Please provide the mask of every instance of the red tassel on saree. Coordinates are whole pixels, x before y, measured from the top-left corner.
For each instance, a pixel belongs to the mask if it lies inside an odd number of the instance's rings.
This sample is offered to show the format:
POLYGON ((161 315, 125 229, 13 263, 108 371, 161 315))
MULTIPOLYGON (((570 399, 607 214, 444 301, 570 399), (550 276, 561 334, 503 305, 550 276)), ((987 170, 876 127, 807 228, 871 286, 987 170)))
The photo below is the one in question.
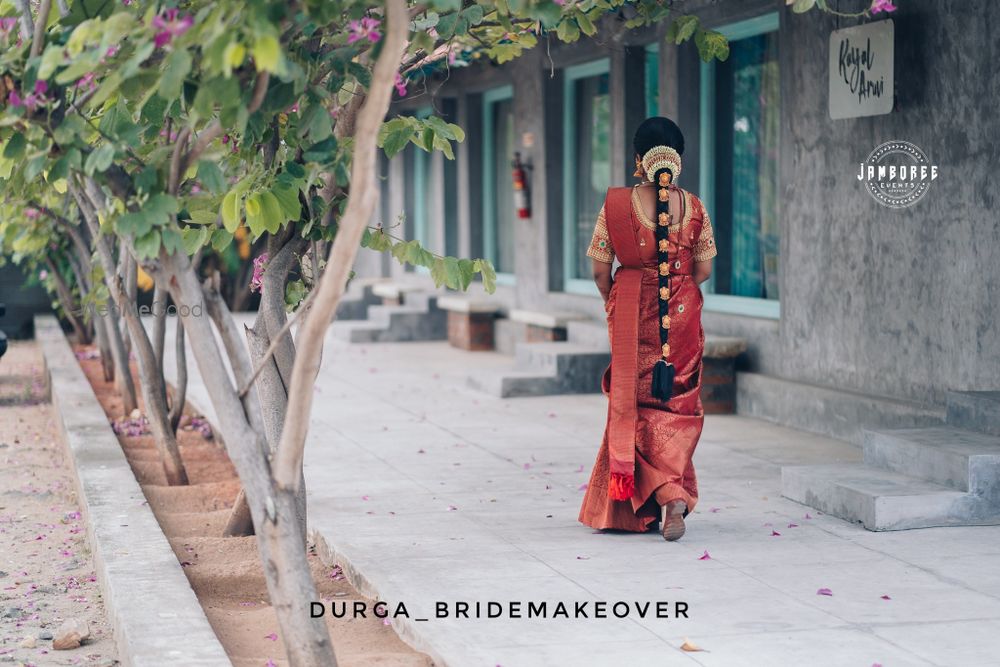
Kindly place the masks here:
POLYGON ((654 231, 642 223, 634 207, 631 188, 613 188, 608 191, 604 211, 610 243, 622 266, 617 270, 607 306, 612 358, 601 385, 610 399, 605 433, 579 515, 579 521, 594 528, 645 531, 660 514, 660 505, 681 498, 690 510, 697 504, 697 483, 692 459, 703 425, 700 385, 704 336, 700 319, 703 297, 691 275, 697 248, 711 242, 711 223, 705 223, 707 234, 702 238, 704 211, 697 198, 672 185, 670 208, 673 213, 668 243, 671 292, 669 299, 670 350, 668 359, 676 368, 672 395, 667 403, 651 396, 653 366, 661 357, 657 249, 654 231))

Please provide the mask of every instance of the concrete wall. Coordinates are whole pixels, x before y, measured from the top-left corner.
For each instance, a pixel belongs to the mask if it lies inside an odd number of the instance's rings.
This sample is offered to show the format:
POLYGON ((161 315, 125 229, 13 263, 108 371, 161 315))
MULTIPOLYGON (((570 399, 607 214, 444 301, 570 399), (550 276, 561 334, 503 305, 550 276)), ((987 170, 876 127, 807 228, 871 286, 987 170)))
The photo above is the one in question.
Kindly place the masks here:
MULTIPOLYGON (((994 210, 1000 188, 993 174, 1000 164, 1000 117, 995 108, 1000 95, 1000 42, 989 29, 1000 25, 1000 3, 989 0, 906 0, 892 16, 896 25, 896 109, 888 116, 832 121, 828 116, 827 54, 830 31, 856 23, 816 12, 794 15, 782 0, 691 0, 684 9, 699 14, 706 25, 721 25, 771 11, 780 11, 781 134, 781 320, 771 320, 705 312, 705 328, 715 334, 746 336, 751 346, 742 369, 813 384, 928 403, 942 403, 945 389, 996 389, 1000 372, 1000 341, 994 305, 1000 302, 1000 231, 994 210), (877 144, 901 138, 919 145, 941 173, 923 201, 897 212, 877 204, 854 178, 859 164, 877 144)), ((487 65, 452 71, 446 84, 429 87, 426 96, 456 101, 456 117, 476 129, 482 90, 509 82, 515 87, 516 141, 531 169, 533 217, 516 223, 517 286, 503 297, 524 308, 583 312, 599 320, 605 315, 598 298, 562 293, 561 67, 606 56, 612 61, 613 126, 626 135, 616 139, 614 173, 624 185, 629 168, 628 143, 636 115, 636 59, 629 46, 654 42, 667 26, 615 36, 606 23, 597 38, 573 45, 551 44, 502 67, 487 65)), ((661 45, 660 106, 678 118, 688 141, 682 185, 698 193, 698 60, 692 43, 677 48, 661 45)), ((481 159, 472 134, 458 154, 458 184, 468 192, 457 195, 458 240, 462 253, 478 254, 477 167, 460 161, 481 159)), ((830 0, 843 11, 856 11, 859 2, 830 0)), ((412 99, 399 107, 426 105, 427 99, 412 99)), ((394 191, 393 205, 403 198, 394 191)))
POLYGON ((934 403, 943 403, 945 389, 994 389, 1000 380, 1000 329, 996 328, 1000 288, 1000 229, 995 208, 1000 190, 995 174, 1000 154, 1000 118, 995 109, 1000 90, 1000 44, 990 27, 1000 25, 1000 3, 983 0, 962 1, 908 0, 894 15, 896 38, 896 109, 885 116, 832 121, 828 115, 827 45, 830 31, 854 23, 813 13, 803 16, 782 10, 779 49, 782 80, 782 184, 781 319, 778 324, 716 315, 706 316, 706 326, 720 333, 740 333, 753 340, 752 366, 764 372, 801 381, 934 403), (857 166, 877 144, 899 138, 918 144, 942 172, 924 199, 912 207, 896 211, 877 204, 856 181, 857 166))

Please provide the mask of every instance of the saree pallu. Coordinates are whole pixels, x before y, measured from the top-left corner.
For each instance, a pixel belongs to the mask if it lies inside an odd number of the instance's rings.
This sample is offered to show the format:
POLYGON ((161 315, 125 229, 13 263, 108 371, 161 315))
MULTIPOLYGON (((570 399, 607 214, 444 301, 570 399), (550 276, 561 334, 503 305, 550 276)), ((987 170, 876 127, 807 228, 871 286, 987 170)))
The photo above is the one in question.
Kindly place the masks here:
POLYGON ((671 224, 669 239, 670 294, 668 303, 670 352, 668 358, 676 370, 671 398, 665 402, 651 396, 653 367, 661 357, 658 267, 654 232, 642 224, 631 203, 630 188, 612 188, 605 203, 608 227, 621 265, 617 271, 606 307, 613 359, 602 379, 602 389, 609 398, 609 409, 604 436, 581 507, 579 521, 594 528, 645 531, 660 515, 660 505, 681 498, 690 512, 697 504, 698 490, 692 458, 704 424, 700 393, 704 333, 701 325, 702 293, 690 274, 694 263, 692 247, 700 232, 701 217, 692 215, 690 197, 678 188, 672 188, 671 209, 679 222, 671 224), (614 447, 634 446, 634 490, 630 498, 615 501, 609 495, 614 447))

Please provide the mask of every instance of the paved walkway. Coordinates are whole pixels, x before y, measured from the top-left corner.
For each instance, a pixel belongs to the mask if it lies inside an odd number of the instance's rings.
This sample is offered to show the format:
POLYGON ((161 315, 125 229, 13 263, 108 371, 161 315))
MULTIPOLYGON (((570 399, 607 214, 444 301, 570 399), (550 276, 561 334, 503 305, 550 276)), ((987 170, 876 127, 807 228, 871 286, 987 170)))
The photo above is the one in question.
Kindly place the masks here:
MULTIPOLYGON (((726 667, 772 665, 995 665, 1000 621, 1000 527, 944 528, 873 534, 780 497, 780 465, 860 459, 860 451, 851 445, 741 417, 709 417, 695 458, 702 496, 682 541, 666 544, 658 534, 599 534, 575 521, 603 428, 606 406, 602 395, 498 399, 465 388, 468 372, 510 363, 499 354, 459 352, 443 343, 349 345, 328 339, 305 459, 312 531, 364 592, 405 605, 411 617, 392 621, 402 636, 450 667, 530 667, 536 665, 718 665, 726 667), (628 618, 454 618, 454 601, 492 601, 542 601, 555 602, 632 601, 628 618), (686 601, 689 618, 661 618, 639 617, 633 602, 686 601), (435 618, 435 601, 451 603, 452 618, 435 618), (685 638, 705 651, 681 651, 685 638)), ((194 368, 191 398, 203 406, 206 396, 194 368)))

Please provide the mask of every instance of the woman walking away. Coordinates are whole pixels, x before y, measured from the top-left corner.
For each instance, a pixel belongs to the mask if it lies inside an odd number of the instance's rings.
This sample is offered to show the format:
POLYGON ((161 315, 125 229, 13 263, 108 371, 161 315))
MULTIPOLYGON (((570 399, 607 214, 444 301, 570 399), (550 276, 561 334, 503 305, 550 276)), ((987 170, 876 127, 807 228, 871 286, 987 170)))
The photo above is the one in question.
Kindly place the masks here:
POLYGON ((639 185, 609 189, 587 255, 592 258, 595 281, 605 302, 611 346, 611 363, 603 376, 602 387, 610 402, 605 432, 578 519, 593 528, 644 531, 660 519, 662 536, 669 541, 679 539, 685 532, 684 519, 697 503, 697 481, 691 460, 702 430, 703 416, 700 392, 704 335, 700 318, 703 300, 699 284, 709 278, 716 253, 710 219, 699 198, 676 186, 685 142, 678 126, 668 118, 654 117, 643 121, 633 138, 639 185), (612 264, 616 256, 621 265, 612 277, 612 264))

